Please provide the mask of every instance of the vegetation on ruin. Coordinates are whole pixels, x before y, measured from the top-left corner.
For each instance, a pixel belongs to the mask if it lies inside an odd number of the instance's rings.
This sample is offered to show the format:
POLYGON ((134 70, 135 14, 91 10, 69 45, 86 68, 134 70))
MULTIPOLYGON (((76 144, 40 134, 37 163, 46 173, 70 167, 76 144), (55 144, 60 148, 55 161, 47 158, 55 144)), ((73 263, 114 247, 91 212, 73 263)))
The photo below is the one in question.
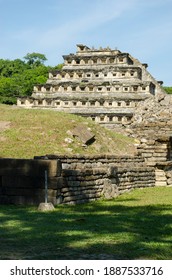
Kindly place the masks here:
POLYGON ((172 87, 164 87, 165 90, 168 94, 172 94, 172 87))
POLYGON ((48 59, 46 59, 45 55, 38 53, 32 53, 26 55, 23 60, 19 59, 11 60, 5 59, 0 59, 0 103, 9 104, 16 104, 17 96, 30 96, 32 93, 34 84, 40 84, 45 83, 48 77, 49 71, 53 69, 61 69, 62 65, 60 64, 54 67, 46 66, 45 67, 44 62, 48 59))
POLYGON ((32 158, 35 156, 39 156, 49 154, 101 154, 105 153, 116 154, 131 154, 135 151, 134 144, 134 140, 120 134, 111 131, 102 127, 91 120, 78 116, 50 110, 23 109, 13 106, 5 105, 1 104, 0 107, 1 114, 0 127, 0 140, 1 146, 0 153, 0 157, 21 158, 32 158), (95 135, 95 141, 90 145, 86 146, 77 138, 70 135, 70 131, 79 124, 80 124, 95 135))
POLYGON ((0 205, 0 238, 1 242, 0 259, 107 259, 141 259, 164 260, 172 259, 172 206, 171 202, 172 192, 172 187, 155 187, 157 188, 138 189, 128 194, 124 194, 117 198, 112 200, 102 200, 86 204, 78 205, 58 205, 53 212, 38 212, 37 207, 7 206, 0 205))

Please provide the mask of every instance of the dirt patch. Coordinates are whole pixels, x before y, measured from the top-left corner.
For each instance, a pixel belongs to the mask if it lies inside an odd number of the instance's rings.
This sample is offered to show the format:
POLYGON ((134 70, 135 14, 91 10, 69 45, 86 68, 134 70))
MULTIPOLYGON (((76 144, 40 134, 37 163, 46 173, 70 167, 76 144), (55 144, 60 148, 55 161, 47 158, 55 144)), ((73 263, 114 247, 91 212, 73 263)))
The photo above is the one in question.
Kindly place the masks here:
POLYGON ((6 141, 6 138, 2 136, 2 138, 0 135, 0 142, 5 141, 6 141))
POLYGON ((5 121, 0 121, 0 132, 1 132, 9 128, 10 128, 11 122, 5 121))

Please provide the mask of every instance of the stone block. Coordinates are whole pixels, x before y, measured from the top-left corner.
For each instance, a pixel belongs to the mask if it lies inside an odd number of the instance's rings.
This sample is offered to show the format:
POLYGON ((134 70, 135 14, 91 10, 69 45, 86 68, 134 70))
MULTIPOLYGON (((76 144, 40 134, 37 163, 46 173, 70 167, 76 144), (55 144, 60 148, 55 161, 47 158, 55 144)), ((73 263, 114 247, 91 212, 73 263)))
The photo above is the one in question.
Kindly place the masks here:
POLYGON ((38 211, 45 212, 50 211, 54 211, 55 209, 52 203, 51 202, 49 203, 40 203, 38 209, 38 211))
POLYGON ((71 187, 79 187, 80 186, 80 182, 78 181, 68 181, 68 186, 71 187))
POLYGON ((163 176, 161 177, 157 176, 159 177, 156 176, 155 178, 157 182, 166 182, 167 180, 167 178, 163 176))
POLYGON ((167 185, 172 185, 172 178, 168 178, 167 181, 167 185))
POLYGON ((93 168, 92 173, 94 175, 106 174, 107 172, 106 173, 106 168, 93 168))
POLYGON ((156 181, 155 184, 155 186, 167 186, 167 182, 165 181, 156 181))
POLYGON ((74 137, 78 137, 84 144, 88 145, 94 142, 95 140, 95 135, 87 129, 88 128, 83 126, 83 125, 78 125, 78 126, 74 128, 71 132, 74 137))
POLYGON ((167 171, 165 172, 166 174, 167 179, 168 178, 172 178, 172 169, 171 171, 167 171))
POLYGON ((61 174, 61 162, 56 160, 44 160, 24 159, 0 159, 0 175, 21 176, 30 176, 35 177, 33 176, 43 177, 45 176, 45 172, 47 169, 48 175, 49 176, 60 176, 61 174))
POLYGON ((146 158, 152 157, 153 153, 153 150, 152 153, 148 152, 143 152, 142 155, 145 159, 146 158))
POLYGON ((106 199, 110 199, 115 197, 119 195, 119 193, 117 185, 113 184, 111 184, 109 180, 106 180, 104 184, 103 193, 103 194, 106 199))
POLYGON ((142 143, 147 143, 148 140, 145 138, 141 138, 140 141, 142 143))
POLYGON ((166 158, 167 157, 167 153, 165 152, 160 152, 162 153, 158 152, 154 152, 153 155, 155 157, 162 157, 166 158))
POLYGON ((104 183, 104 179, 99 179, 95 180, 95 185, 97 186, 98 185, 102 185, 104 183))
POLYGON ((149 140, 148 138, 147 143, 147 145, 154 145, 155 144, 155 140, 149 140))
POLYGON ((54 190, 58 189, 61 189, 65 184, 65 179, 62 177, 51 177, 49 178, 48 179, 48 188, 51 189, 56 189, 54 190))

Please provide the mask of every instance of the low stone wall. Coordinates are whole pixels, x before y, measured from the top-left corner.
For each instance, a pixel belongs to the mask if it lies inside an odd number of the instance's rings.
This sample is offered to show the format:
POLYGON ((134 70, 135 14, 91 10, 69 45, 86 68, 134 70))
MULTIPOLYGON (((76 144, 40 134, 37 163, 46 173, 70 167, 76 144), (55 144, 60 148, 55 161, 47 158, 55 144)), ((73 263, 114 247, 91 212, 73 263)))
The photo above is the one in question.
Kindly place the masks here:
POLYGON ((167 161, 169 162, 162 162, 156 163, 155 170, 156 186, 172 186, 172 161, 167 161))
POLYGON ((149 139, 141 138, 140 140, 140 144, 137 145, 137 148, 138 152, 144 159, 148 166, 149 165, 154 165, 158 162, 166 162, 171 159, 171 137, 160 137, 162 138, 154 139, 149 139))
POLYGON ((49 202, 56 204, 57 189, 59 184, 61 181, 61 171, 62 169, 60 161, 54 160, 43 160, 21 159, 14 159, 0 158, 0 203, 7 204, 38 204, 45 201, 45 171, 47 171, 48 177, 48 183, 49 187, 48 192, 48 198, 49 202))
POLYGON ((155 167, 149 167, 145 164, 144 159, 138 156, 120 156, 108 155, 86 156, 76 155, 72 156, 54 155, 48 155, 42 158, 61 160, 62 164, 63 187, 59 190, 58 203, 81 203, 98 199, 103 196, 106 198, 110 198, 115 197, 124 192, 129 191, 135 188, 151 187, 155 186, 155 167))
POLYGON ((89 169, 67 169, 63 170, 62 174, 63 178, 63 186, 60 191, 59 198, 59 203, 66 203, 71 204, 78 203, 82 203, 99 199, 104 195, 105 198, 110 198, 114 197, 118 195, 118 187, 116 184, 116 172, 113 172, 113 168, 110 174, 106 168, 91 168, 89 169))
POLYGON ((107 154, 95 155, 65 155, 67 156, 63 155, 58 154, 60 155, 48 155, 40 157, 35 157, 35 159, 48 159, 53 160, 51 159, 59 160, 61 161, 63 170, 64 169, 73 169, 92 168, 96 168, 103 167, 107 168, 111 166, 143 166, 145 163, 144 159, 142 156, 134 155, 136 156, 127 155, 119 156, 107 154))
POLYGON ((81 203, 89 201, 96 200, 102 197, 102 196, 107 199, 113 198, 127 191, 129 191, 135 188, 146 187, 151 187, 155 186, 155 175, 154 168, 149 167, 121 168, 113 167, 107 168, 100 168, 73 170, 67 169, 62 172, 63 180, 63 186, 60 191, 59 195, 59 199, 58 203, 81 203))
POLYGON ((119 193, 123 193, 123 192, 131 190, 131 189, 149 187, 154 187, 155 185, 155 170, 153 167, 149 167, 144 166, 140 167, 126 167, 128 168, 119 167, 117 171, 117 177, 118 187, 119 193))
POLYGON ((29 204, 38 204, 45 201, 45 169, 48 173, 48 202, 52 202, 54 205, 62 203, 67 204, 73 204, 82 203, 99 199, 103 196, 107 199, 115 197, 122 193, 135 188, 146 187, 151 187, 155 186, 155 168, 146 165, 141 157, 121 156, 120 157, 107 155, 102 156, 58 156, 50 155, 43 157, 37 157, 33 160, 7 159, 0 159, 0 203, 29 204))

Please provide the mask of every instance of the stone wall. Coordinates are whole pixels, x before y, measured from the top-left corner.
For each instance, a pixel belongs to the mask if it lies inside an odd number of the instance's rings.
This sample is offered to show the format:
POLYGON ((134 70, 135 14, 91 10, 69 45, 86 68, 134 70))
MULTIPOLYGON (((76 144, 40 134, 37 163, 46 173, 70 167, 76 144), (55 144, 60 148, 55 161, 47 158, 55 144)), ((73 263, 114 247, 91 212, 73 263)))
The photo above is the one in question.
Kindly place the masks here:
POLYGON ((45 171, 47 171, 48 177, 48 186, 49 184, 48 192, 48 196, 49 202, 56 204, 57 189, 59 184, 61 181, 61 165, 60 161, 54 160, 49 160, 15 159, 4 159, 0 158, 0 203, 3 204, 38 204, 45 201, 45 171))
POLYGON ((44 159, 48 159, 52 160, 53 159, 60 160, 62 164, 62 168, 65 169, 73 169, 92 168, 96 168, 103 167, 107 168, 113 166, 131 166, 133 167, 137 165, 141 166, 144 165, 144 158, 140 156, 136 155, 133 156, 129 155, 123 155, 119 156, 107 154, 95 155, 62 155, 58 154, 60 155, 48 155, 41 157, 36 157, 35 155, 35 159, 40 159, 40 158, 44 159))
POLYGON ((169 162, 160 162, 156 164, 155 169, 156 186, 172 186, 172 161, 167 161, 169 162))
POLYGON ((62 171, 63 177, 63 186, 60 191, 58 199, 58 203, 69 203, 67 204, 81 203, 89 201, 96 200, 102 197, 108 199, 113 198, 127 191, 129 191, 135 188, 146 187, 151 187, 155 186, 155 172, 154 168, 148 167, 119 168, 118 167, 104 168, 82 169, 67 169, 62 171))
POLYGON ((54 205, 62 203, 69 204, 73 204, 82 203, 99 199, 104 196, 107 199, 115 197, 124 192, 129 191, 135 188, 146 187, 151 187, 155 186, 155 168, 146 166, 144 159, 138 156, 114 156, 110 155, 88 156, 60 156, 51 155, 43 157, 37 157, 33 160, 15 159, 0 159, 0 203, 27 204, 38 204, 45 201, 45 169, 48 173, 48 202, 52 202, 54 205))
POLYGON ((112 174, 112 179, 107 172, 107 168, 90 168, 88 169, 66 169, 62 171, 63 179, 63 185, 60 192, 58 199, 59 199, 58 203, 66 203, 71 204, 82 203, 99 199, 104 195, 106 199, 114 197, 118 195, 118 187, 116 184, 116 173, 112 174))
POLYGON ((149 167, 144 163, 144 159, 139 156, 121 156, 107 155, 87 156, 75 155, 71 156, 57 155, 48 155, 42 158, 61 160, 62 166, 63 185, 58 194, 58 203, 81 203, 98 199, 103 196, 106 198, 112 198, 118 196, 124 192, 129 191, 135 188, 150 187, 155 186, 155 167, 149 167))
POLYGON ((140 142, 137 146, 138 153, 142 156, 147 164, 147 165, 151 166, 156 164, 158 162, 165 162, 171 160, 171 147, 170 142, 171 144, 171 139, 168 137, 163 137, 163 136, 159 139, 160 138, 154 139, 148 139, 142 138, 141 137, 140 142))
POLYGON ((130 127, 127 127, 126 130, 127 134, 136 138, 139 139, 143 138, 157 140, 155 139, 169 136, 168 137, 172 136, 172 95, 159 94, 154 98, 152 97, 140 102, 135 109, 134 115, 130 127))
POLYGON ((149 98, 144 101, 139 103, 136 109, 132 120, 132 124, 128 127, 127 127, 125 131, 127 135, 136 138, 138 143, 137 146, 138 153, 144 158, 145 162, 148 166, 155 166, 156 186, 163 186, 172 185, 172 95, 162 94, 157 94, 155 98, 149 98))

